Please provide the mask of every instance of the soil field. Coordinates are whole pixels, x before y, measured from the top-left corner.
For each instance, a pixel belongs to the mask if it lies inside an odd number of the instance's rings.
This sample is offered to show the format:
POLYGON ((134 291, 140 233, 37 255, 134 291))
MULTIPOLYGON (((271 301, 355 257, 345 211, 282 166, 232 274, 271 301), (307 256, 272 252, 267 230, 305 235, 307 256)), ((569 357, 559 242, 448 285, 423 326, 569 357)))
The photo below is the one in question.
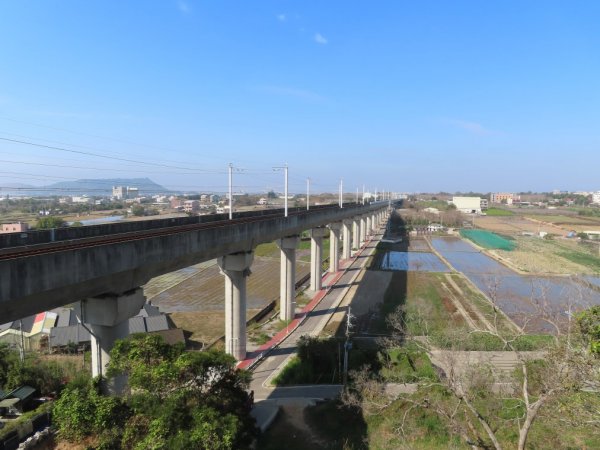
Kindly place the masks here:
MULTIPOLYGON (((213 264, 167 289, 150 298, 153 304, 166 313, 196 311, 224 311, 224 277, 220 273, 219 265, 213 264)), ((249 309, 261 309, 270 302, 278 298, 279 294, 279 278, 280 264, 279 259, 271 258, 255 258, 251 268, 252 274, 247 281, 247 304, 249 309)), ((297 261, 296 279, 298 280, 309 273, 309 264, 297 261)))
POLYGON ((561 215, 532 215, 527 217, 533 221, 537 221, 552 224, 566 232, 573 231, 577 232, 588 231, 600 231, 600 219, 592 217, 561 215))
POLYGON ((574 240, 561 239, 553 240, 546 240, 535 237, 516 236, 517 248, 512 251, 493 250, 489 252, 509 261, 516 267, 525 272, 543 274, 595 274, 598 269, 593 265, 585 264, 587 258, 592 257, 591 253, 574 240))
POLYGON ((566 236, 569 230, 547 223, 536 222, 515 214, 514 216, 483 216, 475 218, 475 227, 482 228, 494 232, 513 236, 520 235, 524 232, 531 233, 538 233, 544 231, 561 236, 566 236))
MULTIPOLYGON (((148 299, 163 312, 169 314, 175 325, 185 331, 189 339, 198 343, 212 342, 224 334, 224 281, 215 259, 155 278, 144 286, 148 299)), ((279 297, 279 281, 280 261, 278 257, 256 257, 252 266, 252 273, 247 282, 247 294, 248 318, 250 318, 271 302, 279 297)), ((310 265, 301 261, 297 261, 296 280, 300 279, 309 273, 310 265)))

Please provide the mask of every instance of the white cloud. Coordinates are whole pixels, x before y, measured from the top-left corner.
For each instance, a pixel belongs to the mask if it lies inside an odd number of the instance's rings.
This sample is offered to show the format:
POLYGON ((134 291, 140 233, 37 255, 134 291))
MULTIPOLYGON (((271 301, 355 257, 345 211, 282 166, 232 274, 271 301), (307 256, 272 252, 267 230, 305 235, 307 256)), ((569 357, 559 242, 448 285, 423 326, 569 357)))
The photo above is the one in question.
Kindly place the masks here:
POLYGON ((187 14, 191 12, 191 8, 189 4, 186 1, 182 0, 178 0, 177 3, 177 7, 182 13, 187 14))
POLYGON ((319 33, 314 34, 314 38, 315 42, 319 44, 324 45, 328 43, 328 40, 323 36, 319 33))
POLYGON ((493 133, 492 130, 485 127, 479 123, 470 121, 453 119, 450 119, 445 121, 454 126, 462 129, 474 134, 482 136, 485 135, 489 135, 493 133))
POLYGON ((288 19, 287 18, 286 14, 282 13, 282 14, 277 15, 277 19, 282 22, 284 22, 288 19))

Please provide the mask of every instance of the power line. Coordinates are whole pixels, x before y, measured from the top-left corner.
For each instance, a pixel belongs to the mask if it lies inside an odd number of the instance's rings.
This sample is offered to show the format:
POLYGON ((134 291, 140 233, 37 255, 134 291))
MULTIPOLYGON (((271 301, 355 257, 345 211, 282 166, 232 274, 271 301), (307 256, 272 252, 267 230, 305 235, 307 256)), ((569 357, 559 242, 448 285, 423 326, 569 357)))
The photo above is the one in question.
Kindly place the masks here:
POLYGON ((25 145, 33 146, 53 150, 84 155, 120 161, 129 162, 154 166, 194 171, 209 173, 225 173, 221 171, 217 171, 200 169, 191 169, 187 167, 182 167, 150 162, 118 157, 99 154, 100 153, 89 152, 42 144, 26 141, 8 138, 4 137, 0 137, 0 140, 25 145))
MULTIPOLYGON (((101 139, 142 147, 169 152, 177 152, 177 150, 171 148, 153 145, 139 143, 129 140, 104 136, 95 134, 72 130, 29 122, 0 116, 0 120, 4 120, 8 121, 52 130, 101 139)), ((202 157, 224 161, 229 161, 233 159, 242 162, 256 163, 256 160, 248 161, 240 160, 236 158, 215 156, 214 154, 209 154, 202 157)), ((262 164, 270 166, 273 164, 261 161, 262 164)))
MULTIPOLYGON (((79 169, 86 170, 105 171, 118 172, 132 172, 161 175, 162 174, 194 175, 198 175, 198 172, 168 172, 162 171, 158 172, 152 171, 148 171, 136 169, 120 169, 104 168, 92 167, 76 166, 56 164, 43 163, 22 161, 4 160, 0 160, 0 162, 16 164, 33 165, 46 167, 69 168, 79 169)), ((225 172, 214 172, 216 174, 220 174, 225 172)), ((212 174, 213 172, 209 172, 212 174)))

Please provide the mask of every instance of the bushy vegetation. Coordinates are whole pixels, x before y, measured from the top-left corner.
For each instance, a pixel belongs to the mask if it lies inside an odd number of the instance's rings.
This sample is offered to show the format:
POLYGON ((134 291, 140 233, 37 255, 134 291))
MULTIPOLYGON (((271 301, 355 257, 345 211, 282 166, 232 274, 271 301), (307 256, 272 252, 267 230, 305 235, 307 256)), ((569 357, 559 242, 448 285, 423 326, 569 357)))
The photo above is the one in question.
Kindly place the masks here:
POLYGON ((76 380, 67 387, 55 407, 54 416, 60 438, 76 442, 87 437, 96 440, 98 448, 111 449, 241 449, 249 447, 256 434, 253 418, 249 415, 252 401, 246 390, 250 380, 248 372, 236 370, 234 358, 218 351, 202 352, 185 352, 183 346, 172 346, 164 342, 160 336, 141 334, 116 343, 111 353, 109 372, 111 376, 127 375, 131 396, 121 398, 102 395, 100 382, 87 380, 76 380))
POLYGON ((437 375, 426 353, 412 345, 406 345, 406 346, 382 350, 379 354, 382 366, 380 374, 387 382, 414 383, 423 380, 429 380, 433 381, 437 380, 437 375))
POLYGON ((578 211, 578 215, 582 216, 591 217, 600 217, 600 208, 587 208, 583 209, 579 209, 578 211))
POLYGON ((58 228, 65 226, 66 222, 62 218, 53 216, 48 216, 44 217, 38 218, 35 228, 39 230, 43 230, 47 229, 58 228))
POLYGON ((0 387, 8 392, 24 385, 32 386, 42 395, 47 395, 60 392, 65 380, 70 378, 75 374, 78 368, 54 361, 48 361, 41 359, 38 355, 29 353, 25 356, 24 361, 20 361, 19 352, 11 348, 5 344, 0 344, 0 387))
MULTIPOLYGON (((344 340, 337 338, 320 339, 316 337, 302 336, 298 343, 298 356, 293 358, 274 380, 275 385, 314 384, 329 384, 342 383, 342 364, 344 356, 344 340)), ((374 370, 378 370, 380 364, 377 357, 376 349, 362 347, 356 341, 349 353, 349 367, 354 369, 367 365, 374 370)))

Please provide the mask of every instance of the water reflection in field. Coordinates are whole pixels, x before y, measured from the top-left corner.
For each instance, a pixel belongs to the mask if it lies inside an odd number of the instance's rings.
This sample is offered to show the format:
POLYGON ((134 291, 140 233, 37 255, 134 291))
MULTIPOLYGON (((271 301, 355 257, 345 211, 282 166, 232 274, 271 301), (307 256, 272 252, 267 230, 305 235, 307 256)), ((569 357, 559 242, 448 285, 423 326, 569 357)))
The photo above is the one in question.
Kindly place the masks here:
POLYGON ((600 289, 600 277, 592 276, 584 276, 584 277, 586 280, 587 281, 593 285, 599 287, 600 289))
POLYGON ((382 259, 380 268, 383 270, 406 271, 446 272, 450 271, 443 262, 435 255, 431 253, 421 252, 408 252, 388 251, 382 259))
MULTIPOLYGON (((579 308, 588 307, 593 304, 600 304, 600 293, 568 277, 551 277, 520 275, 483 253, 467 242, 457 238, 432 238, 432 245, 455 269, 463 273, 480 289, 487 295, 496 299, 499 306, 508 314, 519 321, 519 315, 542 310, 562 313, 568 309, 570 305, 579 308)), ((600 287, 600 278, 596 279, 600 287)))

